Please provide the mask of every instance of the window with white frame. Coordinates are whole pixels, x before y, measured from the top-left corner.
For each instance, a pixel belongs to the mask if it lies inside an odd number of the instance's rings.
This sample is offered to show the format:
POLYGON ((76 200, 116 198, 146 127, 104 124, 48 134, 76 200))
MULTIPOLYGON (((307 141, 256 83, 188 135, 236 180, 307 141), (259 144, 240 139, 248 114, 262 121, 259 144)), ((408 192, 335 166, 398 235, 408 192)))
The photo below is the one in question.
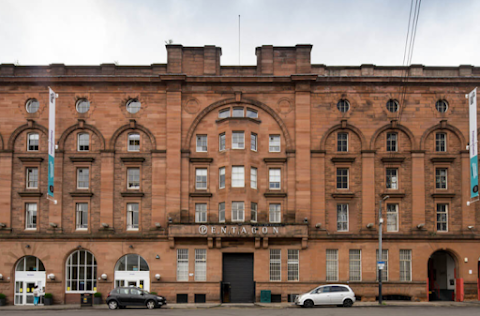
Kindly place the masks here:
POLYGON ((326 252, 326 281, 329 282, 334 281, 338 281, 338 250, 336 249, 327 249, 326 252))
POLYGON ((225 222, 225 202, 221 202, 220 204, 219 202, 219 213, 218 218, 219 216, 219 222, 225 222))
POLYGON ((127 206, 127 230, 138 230, 139 228, 139 204, 137 203, 128 203, 127 206))
POLYGON ((257 134, 251 133, 251 150, 253 151, 257 151, 257 134))
POLYGON ((207 261, 207 254, 206 249, 195 249, 195 281, 206 281, 207 261))
POLYGON ((436 152, 446 152, 447 142, 446 144, 447 139, 446 137, 446 133, 436 133, 436 142, 435 140, 436 146, 436 152))
POLYGON ((352 281, 361 281, 361 250, 357 249, 350 249, 349 252, 349 280, 352 281))
POLYGON ((128 180, 127 185, 127 189, 140 189, 140 168, 127 168, 127 178, 128 180))
POLYGON ((244 166, 233 166, 232 169, 232 187, 245 187, 244 166))
POLYGON ((437 204, 436 207, 437 231, 442 232, 447 232, 448 230, 448 204, 437 204))
POLYGON ((387 232, 397 232, 398 230, 398 204, 387 204, 387 232))
POLYGON ((224 151, 226 148, 226 135, 227 134, 223 133, 219 135, 219 151, 224 151))
POLYGON ((348 189, 349 175, 349 169, 347 168, 337 168, 337 179, 336 183, 337 189, 348 189))
POLYGON ((247 114, 246 116, 250 118, 258 118, 258 112, 255 110, 248 108, 247 109, 247 114))
POLYGON ((281 204, 270 204, 269 207, 269 222, 272 223, 280 223, 281 221, 281 204))
POLYGON ((25 219, 26 229, 36 229, 37 227, 37 203, 26 203, 25 206, 25 219))
POLYGON ((254 202, 251 202, 251 222, 257 222, 258 210, 258 204, 254 202))
POLYGON ((244 149, 245 147, 244 132, 232 132, 232 149, 244 149))
POLYGON ((38 189, 38 168, 34 167, 36 168, 31 167, 33 168, 27 168, 26 171, 26 188, 29 189, 38 189))
POLYGON ((287 280, 290 281, 299 281, 299 250, 295 249, 288 249, 287 266, 287 280))
POLYGON ((345 232, 349 230, 349 215, 348 204, 337 204, 337 231, 341 232, 345 232))
POLYGON ((219 188, 221 189, 225 188, 225 167, 221 167, 220 169, 219 167, 219 188))
POLYGON ((281 281, 281 249, 270 249, 270 281, 281 281))
POLYGON ((140 134, 136 133, 130 133, 132 134, 128 134, 128 151, 139 151, 140 149, 140 134))
POLYGON ((94 255, 90 252, 86 250, 75 250, 68 258, 66 264, 66 293, 74 293, 85 292, 94 293, 97 286, 97 263, 94 255))
POLYGON ((401 249, 400 252, 400 281, 407 282, 412 280, 412 252, 411 250, 407 250, 401 249))
POLYGON ((232 202, 232 221, 235 222, 243 222, 245 213, 244 210, 244 202, 232 202))
POLYGON ((88 203, 76 203, 76 229, 78 230, 87 229, 88 227, 88 203))
POLYGON ((37 133, 29 133, 27 137, 27 150, 30 151, 38 151, 39 149, 39 134, 37 133))
POLYGON ((77 168, 77 189, 88 189, 89 187, 89 168, 77 168))
POLYGON ((236 117, 244 117, 244 108, 242 107, 234 107, 233 110, 233 115, 231 116, 236 117))
MULTIPOLYGON (((376 253, 377 262, 379 261, 383 261, 385 263, 384 268, 382 271, 382 281, 388 281, 388 250, 384 249, 382 249, 382 256, 381 260, 380 260, 379 255, 379 251, 377 248, 376 253)), ((378 282, 378 272, 379 270, 377 268, 377 275, 376 279, 378 282)))
POLYGON ((386 151, 390 152, 394 152, 398 151, 398 143, 397 138, 398 140, 398 134, 396 133, 387 133, 386 144, 386 151))
POLYGON ((89 134, 87 133, 79 133, 77 137, 77 151, 89 151, 89 134))
POLYGON ((269 152, 280 152, 281 150, 281 146, 280 135, 270 135, 269 138, 269 152))
POLYGON ((348 152, 348 133, 343 132, 339 132, 338 134, 337 132, 337 151, 340 152, 348 152))
POLYGON ((251 167, 251 174, 250 178, 251 182, 251 188, 253 189, 257 189, 257 168, 253 167, 251 167))
POLYGON ((203 203, 199 203, 195 204, 195 222, 198 223, 206 223, 207 221, 207 204, 203 203))
POLYGON ((207 169, 203 168, 197 168, 196 171, 196 189, 199 190, 206 190, 207 188, 207 169))
POLYGON ((220 110, 219 113, 219 118, 226 118, 230 117, 230 108, 228 108, 226 109, 220 110))
POLYGON ((398 189, 398 168, 387 168, 386 171, 386 188, 389 189, 398 189))
POLYGON ((436 189, 447 189, 447 169, 445 168, 437 168, 436 171, 436 189))
POLYGON ((207 140, 207 135, 197 135, 196 138, 196 152, 206 152, 208 151, 207 140))
POLYGON ((177 249, 177 281, 188 281, 189 267, 189 260, 188 249, 177 249))
POLYGON ((269 189, 272 190, 279 190, 281 186, 281 169, 276 169, 269 169, 269 189))

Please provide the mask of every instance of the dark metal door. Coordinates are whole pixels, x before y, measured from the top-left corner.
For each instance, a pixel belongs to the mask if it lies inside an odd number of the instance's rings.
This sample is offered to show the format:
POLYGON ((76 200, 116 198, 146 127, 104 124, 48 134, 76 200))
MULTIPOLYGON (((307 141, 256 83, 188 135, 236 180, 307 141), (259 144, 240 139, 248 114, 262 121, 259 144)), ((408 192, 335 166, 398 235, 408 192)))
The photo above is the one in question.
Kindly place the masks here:
POLYGON ((253 253, 223 253, 223 283, 230 283, 230 303, 254 303, 255 287, 253 277, 253 253))

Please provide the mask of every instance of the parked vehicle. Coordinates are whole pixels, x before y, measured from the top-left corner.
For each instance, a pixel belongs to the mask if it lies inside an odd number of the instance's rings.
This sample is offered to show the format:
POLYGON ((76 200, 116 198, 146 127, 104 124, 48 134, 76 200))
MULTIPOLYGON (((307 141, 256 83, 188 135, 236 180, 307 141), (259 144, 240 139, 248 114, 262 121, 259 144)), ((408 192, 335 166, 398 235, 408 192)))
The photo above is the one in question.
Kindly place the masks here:
POLYGON ((128 306, 145 306, 149 309, 159 308, 167 304, 166 299, 162 296, 151 294, 139 288, 133 287, 118 287, 111 291, 107 297, 106 302, 110 309, 124 308, 128 306))
POLYGON ((354 304, 355 300, 355 294, 349 286, 345 285, 337 284, 329 285, 320 286, 306 293, 297 296, 295 304, 304 307, 312 307, 315 305, 338 305, 346 307, 350 307, 354 304))

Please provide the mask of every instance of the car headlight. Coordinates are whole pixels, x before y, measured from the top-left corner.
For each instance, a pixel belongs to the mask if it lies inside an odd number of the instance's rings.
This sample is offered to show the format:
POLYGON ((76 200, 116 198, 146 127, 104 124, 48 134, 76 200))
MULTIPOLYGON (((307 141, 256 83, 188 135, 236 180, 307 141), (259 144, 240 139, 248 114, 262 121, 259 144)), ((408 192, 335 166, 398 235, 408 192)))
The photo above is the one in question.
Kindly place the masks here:
POLYGON ((164 297, 158 296, 157 295, 157 299, 162 300, 164 300, 164 297))

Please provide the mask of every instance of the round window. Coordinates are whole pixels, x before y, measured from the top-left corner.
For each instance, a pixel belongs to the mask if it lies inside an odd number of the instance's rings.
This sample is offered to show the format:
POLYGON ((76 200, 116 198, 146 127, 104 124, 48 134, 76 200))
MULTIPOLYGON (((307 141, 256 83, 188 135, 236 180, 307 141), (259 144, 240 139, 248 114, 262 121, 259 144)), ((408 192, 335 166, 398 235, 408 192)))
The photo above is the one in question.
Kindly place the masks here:
POLYGON ((39 103, 37 99, 29 99, 26 104, 26 109, 28 113, 36 113, 39 109, 39 103))
POLYGON ((445 113, 448 109, 448 104, 446 100, 438 100, 436 103, 436 110, 441 113, 445 113))
POLYGON ((126 105, 126 108, 129 113, 133 114, 138 113, 141 107, 141 102, 136 99, 132 99, 128 101, 126 105))
POLYGON ((90 102, 86 99, 79 99, 76 104, 76 109, 78 113, 85 113, 89 110, 90 106, 90 102))
POLYGON ((341 99, 337 104, 337 108, 340 112, 344 113, 346 112, 350 109, 350 105, 348 101, 344 99, 341 99))
POLYGON ((387 110, 393 113, 393 112, 397 112, 399 108, 398 102, 395 100, 391 99, 387 102, 386 106, 387 110))

